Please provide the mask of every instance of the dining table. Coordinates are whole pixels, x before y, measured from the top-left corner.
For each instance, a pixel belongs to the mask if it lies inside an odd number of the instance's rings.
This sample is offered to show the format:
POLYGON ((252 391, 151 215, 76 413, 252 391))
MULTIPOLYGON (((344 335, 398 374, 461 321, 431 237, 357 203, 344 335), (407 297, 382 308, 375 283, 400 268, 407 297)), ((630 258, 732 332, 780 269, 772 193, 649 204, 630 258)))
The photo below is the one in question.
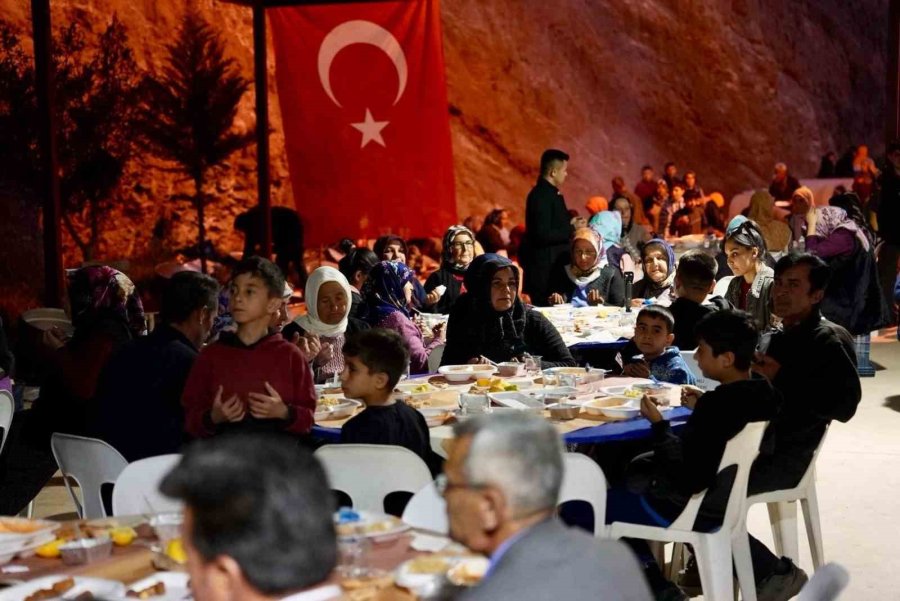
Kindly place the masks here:
MULTIPOLYGON (((77 566, 67 566, 58 558, 44 558, 36 556, 16 559, 0 567, 0 599, 10 587, 44 577, 58 577, 60 581, 70 577, 87 577, 119 582, 127 586, 157 574, 162 578, 166 571, 158 569, 158 541, 146 523, 136 526, 138 537, 128 546, 114 546, 110 556, 77 566)), ((362 561, 357 564, 365 569, 380 572, 381 578, 359 579, 353 589, 340 574, 340 568, 336 569, 324 584, 335 584, 348 587, 345 591, 347 599, 365 599, 369 601, 412 601, 417 598, 412 592, 394 583, 392 575, 405 561, 426 555, 436 555, 451 559, 479 557, 470 551, 441 535, 417 529, 409 529, 404 532, 384 539, 372 538, 362 561)), ((125 522, 142 521, 136 515, 116 518, 125 522)), ((78 524, 83 528, 86 522, 81 520, 63 522, 62 526, 78 524)), ((444 587, 452 587, 447 582, 444 587)))
MULTIPOLYGON (((549 412, 545 410, 539 413, 555 426, 565 445, 600 444, 643 439, 651 437, 651 423, 642 417, 623 419, 588 414, 583 411, 574 419, 564 421, 551 419, 549 412)), ((422 395, 413 399, 413 403, 424 408, 447 408, 447 422, 433 425, 429 430, 432 450, 446 458, 448 445, 453 436, 452 423, 462 417, 458 415, 460 394, 470 391, 473 383, 453 384, 447 383, 442 376, 434 374, 411 377, 410 383, 428 383, 440 389, 429 395, 422 395)), ((632 385, 646 380, 622 377, 610 377, 594 382, 576 393, 582 402, 588 397, 604 397, 603 389, 609 390, 632 385)), ((351 415, 335 420, 322 420, 315 424, 312 431, 314 437, 325 443, 336 443, 340 441, 342 426, 364 408, 360 407, 351 415)), ((680 387, 672 386, 668 397, 669 405, 663 410, 663 416, 668 419, 674 430, 680 429, 691 414, 691 410, 680 405, 680 387)), ((511 409, 492 403, 492 411, 516 411, 511 409)), ((536 383, 534 388, 524 389, 539 391, 544 385, 536 383)), ((400 402, 408 400, 404 394, 396 393, 400 402)), ((535 377, 535 382, 540 382, 542 377, 535 377)))

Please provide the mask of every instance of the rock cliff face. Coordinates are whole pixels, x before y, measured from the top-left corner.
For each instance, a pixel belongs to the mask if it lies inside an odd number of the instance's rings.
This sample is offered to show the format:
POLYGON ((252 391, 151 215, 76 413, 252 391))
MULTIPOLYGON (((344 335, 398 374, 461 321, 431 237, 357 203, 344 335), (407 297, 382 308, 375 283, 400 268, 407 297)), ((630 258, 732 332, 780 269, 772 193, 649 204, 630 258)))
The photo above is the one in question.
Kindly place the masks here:
MULTIPOLYGON (((611 176, 621 174, 632 184, 642 164, 676 160, 681 170, 695 169, 704 188, 731 193, 766 182, 773 162, 784 159, 799 176, 813 174, 821 154, 864 142, 879 148, 885 111, 884 88, 887 0, 849 2, 838 0, 636 0, 627 2, 511 0, 442 0, 442 15, 459 215, 482 214, 497 204, 511 208, 515 220, 523 217, 524 199, 537 174, 537 160, 544 147, 560 147, 573 155, 565 193, 570 207, 581 209, 588 195, 609 193, 611 176)), ((187 191, 187 183, 150 161, 134 163, 120 191, 121 206, 108 222, 100 257, 154 257, 193 240, 195 218, 190 207, 169 202, 172 195, 187 191), (171 229, 167 241, 152 240, 151 229, 159 216, 167 217, 171 229)), ((129 29, 131 43, 142 66, 160 67, 186 3, 178 0, 52 0, 55 24, 77 21, 96 34, 115 11, 129 29)), ((218 174, 214 185, 219 199, 208 212, 210 238, 225 250, 239 250, 241 239, 230 230, 234 216, 255 202, 255 148, 249 148, 218 174)), ((251 10, 211 0, 195 0, 191 3, 226 33, 230 52, 252 80, 251 10)), ((270 48, 270 97, 273 203, 291 205, 292 201, 270 48)), ((0 16, 30 31, 28 2, 0 3, 0 16)), ((242 104, 238 127, 249 127, 255 122, 251 92, 242 104)), ((68 241, 67 262, 77 263, 81 256, 68 241)))

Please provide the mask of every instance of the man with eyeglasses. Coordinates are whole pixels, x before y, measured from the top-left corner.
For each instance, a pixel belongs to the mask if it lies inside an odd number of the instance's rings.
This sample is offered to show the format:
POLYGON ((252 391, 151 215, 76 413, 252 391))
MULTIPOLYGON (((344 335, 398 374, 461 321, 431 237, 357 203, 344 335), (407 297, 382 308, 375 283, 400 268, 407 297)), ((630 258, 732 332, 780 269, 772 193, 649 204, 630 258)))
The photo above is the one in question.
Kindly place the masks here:
POLYGON ((595 599, 600 594, 605 601, 646 601, 652 597, 635 558, 623 543, 596 539, 584 531, 565 526, 555 515, 563 473, 563 458, 560 437, 552 425, 535 416, 517 413, 477 416, 454 426, 455 439, 443 474, 435 483, 446 500, 451 537, 471 549, 490 556, 490 566, 482 582, 459 597, 460 601, 545 601, 549 599, 595 599))

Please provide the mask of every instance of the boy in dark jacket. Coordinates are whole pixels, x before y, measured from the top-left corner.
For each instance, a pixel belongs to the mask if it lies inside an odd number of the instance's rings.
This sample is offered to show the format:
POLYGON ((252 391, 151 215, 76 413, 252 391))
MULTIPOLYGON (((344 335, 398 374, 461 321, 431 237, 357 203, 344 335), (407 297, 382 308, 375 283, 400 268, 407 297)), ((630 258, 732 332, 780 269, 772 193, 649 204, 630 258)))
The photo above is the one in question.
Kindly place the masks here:
POLYGON ((639 378, 654 378, 660 381, 676 384, 696 384, 696 379, 682 358, 678 347, 672 346, 674 339, 674 319, 671 312, 666 308, 658 305, 649 305, 641 310, 638 317, 632 342, 642 354, 632 358, 622 371, 624 376, 639 378))
MULTIPOLYGON (((699 342, 696 358, 704 377, 721 382, 714 391, 705 393, 693 387, 684 387, 682 394, 682 403, 694 410, 680 434, 675 435, 652 397, 646 396, 641 401, 641 414, 651 422, 654 452, 647 482, 640 493, 624 489, 612 489, 608 496, 607 523, 618 521, 667 527, 680 515, 692 495, 710 488, 693 528, 710 532, 721 525, 731 486, 731 478, 718 479, 717 471, 727 443, 749 423, 771 420, 777 412, 780 398, 767 380, 751 376, 750 368, 758 341, 758 333, 749 315, 738 311, 727 310, 710 313, 699 322, 696 329, 699 342)), ((663 581, 654 561, 638 547, 639 554, 649 557, 645 562, 651 584, 658 591, 675 586, 663 581)))
POLYGON ((421 457, 433 474, 440 473, 442 460, 431 450, 429 430, 423 415, 403 402, 398 402, 392 397, 392 393, 401 376, 407 369, 409 357, 405 344, 399 334, 390 330, 376 328, 362 331, 349 337, 343 347, 345 367, 341 377, 343 394, 348 398, 361 400, 366 404, 366 409, 345 423, 341 432, 341 443, 397 445, 409 449, 421 457))
POLYGON ((715 278, 717 267, 715 259, 703 250, 695 249, 684 254, 679 261, 674 282, 677 299, 668 307, 674 318, 674 345, 683 351, 696 350, 697 341, 694 331, 696 325, 704 316, 715 310, 730 308, 730 304, 723 298, 718 296, 705 300, 715 287, 715 278))

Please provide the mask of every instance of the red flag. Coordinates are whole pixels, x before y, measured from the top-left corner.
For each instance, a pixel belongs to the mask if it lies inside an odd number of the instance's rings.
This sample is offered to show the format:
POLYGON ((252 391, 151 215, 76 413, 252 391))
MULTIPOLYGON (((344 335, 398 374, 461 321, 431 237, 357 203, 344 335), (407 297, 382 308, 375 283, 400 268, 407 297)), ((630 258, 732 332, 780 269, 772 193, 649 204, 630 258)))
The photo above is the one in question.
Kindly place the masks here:
POLYGON ((276 76, 295 203, 306 225, 306 241, 311 244, 332 243, 343 237, 375 237, 389 232, 405 236, 441 236, 446 228, 457 221, 440 17, 439 0, 418 0, 282 7, 268 10, 276 54, 276 76))

